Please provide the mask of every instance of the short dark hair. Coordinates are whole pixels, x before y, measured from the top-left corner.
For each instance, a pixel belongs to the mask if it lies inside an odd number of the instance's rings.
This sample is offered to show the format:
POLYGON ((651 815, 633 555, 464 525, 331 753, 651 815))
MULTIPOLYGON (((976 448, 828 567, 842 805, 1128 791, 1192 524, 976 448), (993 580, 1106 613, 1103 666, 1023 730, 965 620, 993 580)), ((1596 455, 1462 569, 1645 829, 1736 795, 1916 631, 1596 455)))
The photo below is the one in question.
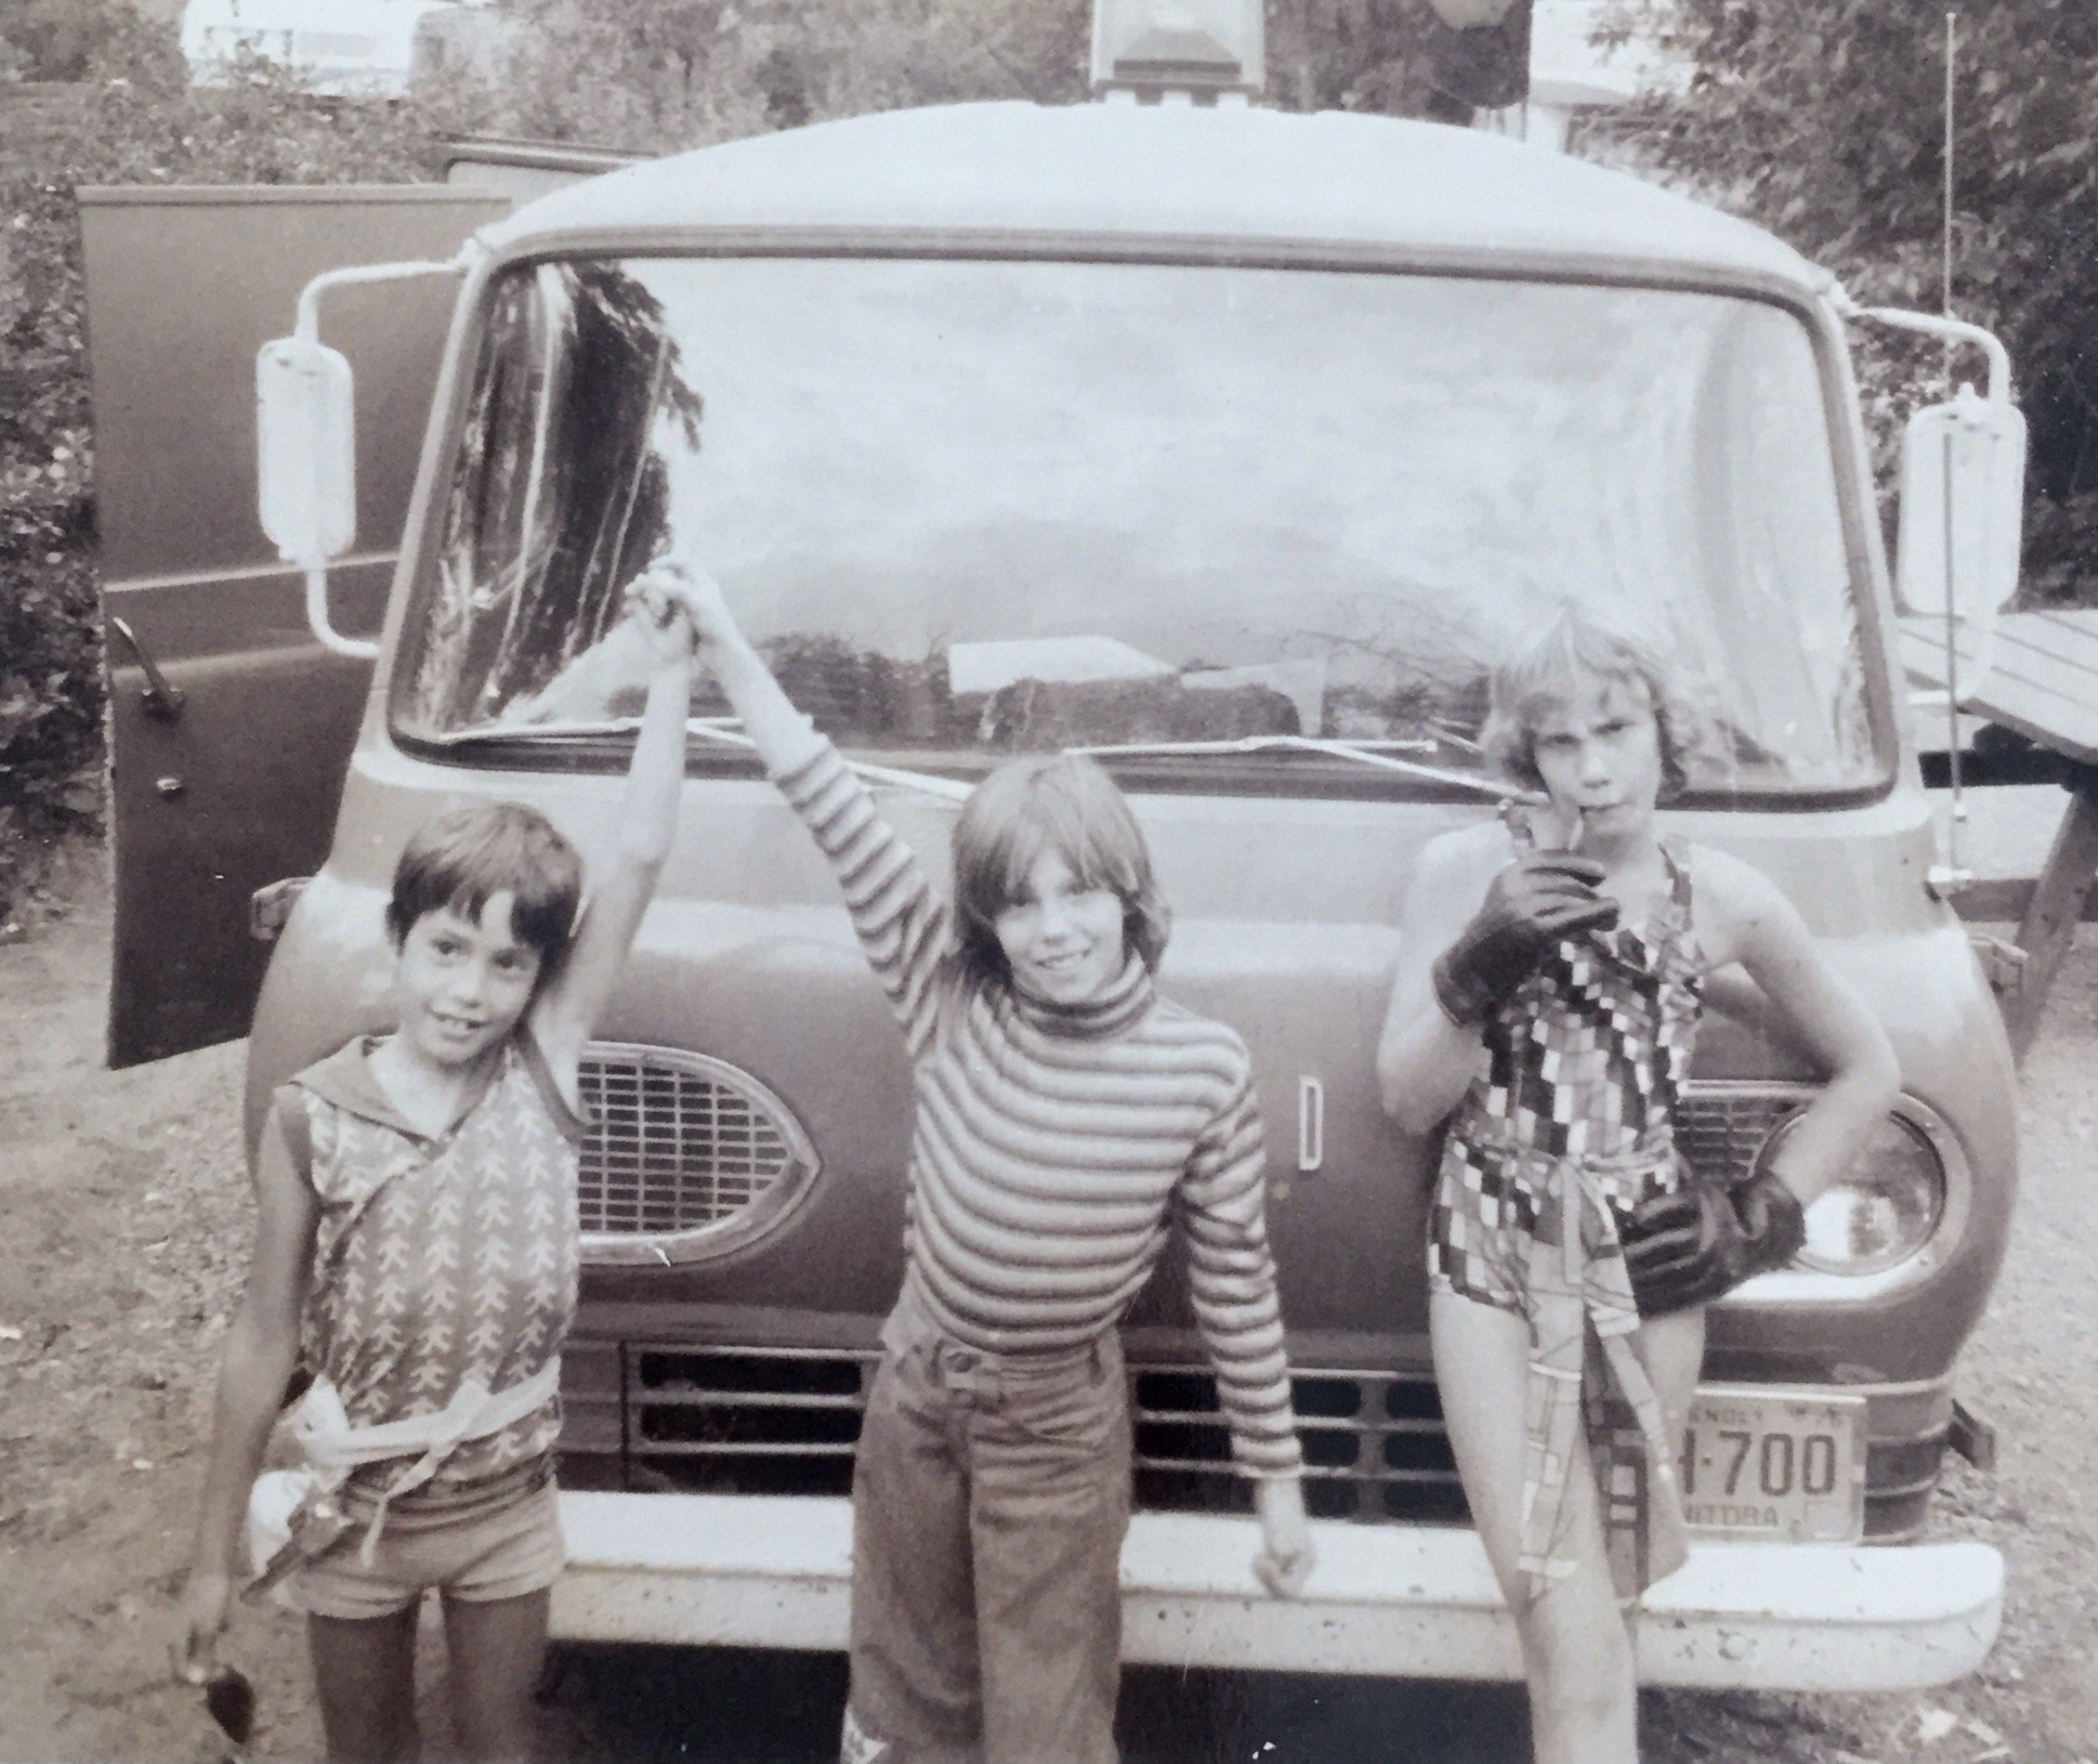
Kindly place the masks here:
POLYGON ((573 845, 539 811, 519 803, 475 804, 442 814, 418 828, 409 840, 397 865, 386 914, 387 930, 397 948, 422 916, 449 907, 478 922, 490 897, 505 890, 513 895, 512 929, 520 941, 536 950, 546 966, 562 953, 571 934, 583 891, 583 863, 573 845))
POLYGON ((1083 887, 1110 889, 1122 902, 1124 943, 1154 973, 1170 934, 1170 915, 1156 884, 1147 839, 1121 791, 1097 763, 1080 755, 1060 754, 1020 759, 997 768, 977 786, 963 807, 953 833, 954 894, 960 961, 968 977, 978 984, 1008 985, 1012 975, 994 927, 999 915, 1021 897, 1029 872, 1045 850, 1056 850, 1083 887))

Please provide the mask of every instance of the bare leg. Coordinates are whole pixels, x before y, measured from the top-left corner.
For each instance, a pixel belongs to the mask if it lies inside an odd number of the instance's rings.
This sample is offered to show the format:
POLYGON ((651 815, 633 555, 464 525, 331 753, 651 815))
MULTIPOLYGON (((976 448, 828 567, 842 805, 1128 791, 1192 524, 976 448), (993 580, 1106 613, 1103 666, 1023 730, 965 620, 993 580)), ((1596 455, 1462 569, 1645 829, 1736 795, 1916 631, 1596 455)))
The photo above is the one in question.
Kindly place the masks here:
POLYGON ((484 1601, 446 1599, 443 1602, 457 1738, 465 1757, 474 1764, 523 1764, 535 1753, 532 1695, 544 1663, 551 1592, 544 1589, 513 1598, 484 1601))
POLYGON ((1636 1757, 1636 1692, 1632 1650, 1608 1570, 1596 1486, 1582 1441, 1567 1475, 1566 1526, 1578 1565, 1533 1602, 1520 1569, 1525 1391, 1528 1348, 1528 1326, 1521 1317, 1453 1293, 1437 1291, 1430 1299, 1431 1342, 1450 1443, 1477 1531, 1517 1625, 1529 1693, 1534 1752, 1539 1764, 1633 1764, 1636 1757))
POLYGON ((1680 1457, 1686 1428, 1688 1409, 1695 1394, 1703 1356, 1706 1312, 1700 1306, 1645 1321, 1633 1339, 1635 1351, 1645 1366, 1659 1402, 1672 1454, 1680 1457))
POLYGON ((365 1620, 308 1616, 308 1629, 330 1764, 413 1764, 420 1749, 414 1717, 413 1671, 418 1604, 413 1603, 393 1615, 365 1620))

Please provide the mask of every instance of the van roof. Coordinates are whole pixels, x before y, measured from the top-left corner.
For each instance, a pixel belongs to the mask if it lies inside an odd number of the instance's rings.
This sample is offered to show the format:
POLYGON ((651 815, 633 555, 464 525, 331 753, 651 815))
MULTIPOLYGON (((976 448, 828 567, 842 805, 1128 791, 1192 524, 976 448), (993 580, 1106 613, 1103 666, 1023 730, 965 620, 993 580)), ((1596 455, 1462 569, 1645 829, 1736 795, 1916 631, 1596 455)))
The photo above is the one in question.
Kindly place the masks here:
POLYGON ((1480 131, 1355 113, 1091 103, 1067 107, 1002 102, 887 111, 746 138, 633 166, 544 196, 483 234, 498 249, 730 229, 936 234, 954 244, 1018 234, 1129 242, 1195 239, 1240 244, 1584 265, 1639 275, 1772 279, 1813 294, 1829 279, 1771 234, 1633 176, 1480 131))

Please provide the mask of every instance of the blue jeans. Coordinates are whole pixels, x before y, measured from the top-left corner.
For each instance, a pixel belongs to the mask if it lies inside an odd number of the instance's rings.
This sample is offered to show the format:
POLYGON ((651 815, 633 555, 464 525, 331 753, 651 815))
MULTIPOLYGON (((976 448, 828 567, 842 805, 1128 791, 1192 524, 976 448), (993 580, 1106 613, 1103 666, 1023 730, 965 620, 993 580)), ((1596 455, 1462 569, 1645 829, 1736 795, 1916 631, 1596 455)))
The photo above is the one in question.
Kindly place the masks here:
POLYGON ((849 1694, 844 1757, 853 1764, 1113 1764, 1121 1642, 1120 1558, 1131 1505, 1131 1424, 1119 1337, 1112 1329, 1082 1350, 1052 1355, 987 1355, 941 1335, 908 1289, 887 1326, 856 1457, 849 1694))

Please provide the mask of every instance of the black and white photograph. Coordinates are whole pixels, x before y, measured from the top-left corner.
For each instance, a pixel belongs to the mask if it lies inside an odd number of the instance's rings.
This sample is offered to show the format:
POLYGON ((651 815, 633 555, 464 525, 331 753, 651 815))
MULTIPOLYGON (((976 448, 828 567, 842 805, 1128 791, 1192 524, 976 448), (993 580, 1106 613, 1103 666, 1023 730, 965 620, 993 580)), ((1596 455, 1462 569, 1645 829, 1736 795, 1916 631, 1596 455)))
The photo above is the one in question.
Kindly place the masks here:
POLYGON ((0 1764, 2098 1764, 2098 6, 2061 0, 0 0, 0 1764))

